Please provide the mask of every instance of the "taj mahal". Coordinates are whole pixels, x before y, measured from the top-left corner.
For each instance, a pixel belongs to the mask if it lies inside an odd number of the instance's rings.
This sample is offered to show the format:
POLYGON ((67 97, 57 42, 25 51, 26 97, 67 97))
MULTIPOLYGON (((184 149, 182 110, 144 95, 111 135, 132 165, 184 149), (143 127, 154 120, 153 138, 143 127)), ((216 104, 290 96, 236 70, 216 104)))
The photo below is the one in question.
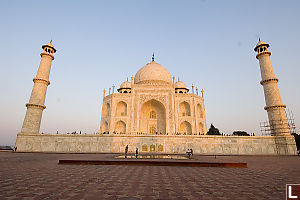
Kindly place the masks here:
POLYGON ((203 91, 201 96, 198 95, 198 89, 195 90, 193 85, 191 94, 184 82, 180 81, 175 82, 168 70, 154 61, 154 54, 151 61, 153 62, 148 63, 137 72, 133 80, 122 83, 116 94, 114 91, 114 86, 107 96, 104 94, 100 129, 102 133, 123 134, 159 135, 203 135, 207 132, 206 128, 205 111, 204 106, 203 91))
POLYGON ((266 106, 264 108, 267 112, 271 129, 271 135, 265 136, 235 136, 207 135, 207 130, 203 90, 199 91, 194 85, 189 89, 183 81, 175 81, 168 70, 156 62, 153 54, 152 61, 137 71, 134 77, 122 83, 119 88, 112 87, 108 91, 104 90, 100 127, 100 134, 85 134, 49 133, 43 134, 39 132, 43 113, 47 89, 50 84, 49 77, 52 63, 56 49, 51 42, 42 46, 41 61, 36 76, 33 80, 34 84, 29 101, 26 105, 27 109, 21 130, 17 135, 15 146, 18 152, 79 153, 124 153, 125 146, 129 145, 129 152, 133 152, 138 147, 141 153, 184 154, 189 149, 193 149, 195 154, 208 155, 296 155, 296 147, 295 140, 290 131, 285 113, 285 108, 277 85, 278 79, 275 75, 270 59, 271 53, 268 49, 270 45, 260 40, 254 48, 259 64, 262 79, 260 83, 264 90, 266 106))

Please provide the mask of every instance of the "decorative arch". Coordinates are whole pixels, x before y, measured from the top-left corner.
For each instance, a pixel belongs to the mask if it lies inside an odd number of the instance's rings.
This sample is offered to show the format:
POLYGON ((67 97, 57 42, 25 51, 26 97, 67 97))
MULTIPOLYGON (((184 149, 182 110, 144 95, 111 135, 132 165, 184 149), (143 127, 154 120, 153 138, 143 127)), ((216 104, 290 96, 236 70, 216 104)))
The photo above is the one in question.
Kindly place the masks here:
POLYGON ((180 126, 180 133, 183 134, 191 135, 192 134, 192 130, 191 125, 189 122, 185 121, 181 123, 180 126))
POLYGON ((116 110, 116 116, 126 116, 127 114, 127 104, 123 101, 121 101, 117 103, 116 110))
POLYGON ((106 104, 104 107, 103 113, 103 117, 106 117, 110 115, 110 105, 111 104, 107 103, 106 104))
POLYGON ((105 133, 109 132, 109 129, 108 122, 105 121, 102 125, 102 130, 101 131, 102 133, 107 132, 105 133))
POLYGON ((152 99, 142 104, 139 116, 139 132, 151 134, 159 133, 165 134, 166 132, 166 111, 165 107, 161 102, 154 99, 152 99), (155 116, 154 118, 154 114, 155 112, 155 116))
POLYGON ((200 103, 198 103, 197 106, 197 114, 198 118, 203 118, 203 109, 200 103))
POLYGON ((158 151, 161 152, 163 152, 163 145, 160 144, 158 147, 158 151))
POLYGON ((150 146, 150 152, 155 152, 155 145, 153 144, 151 145, 150 146))
POLYGON ((147 149, 148 149, 146 144, 142 145, 142 151, 145 151, 146 153, 147 149))
POLYGON ((199 125, 199 130, 202 135, 204 132, 204 126, 202 122, 200 122, 199 125))
POLYGON ((126 126, 125 122, 124 122, 120 120, 121 121, 118 121, 115 125, 114 131, 118 133, 122 134, 126 133, 126 126))
POLYGON ((179 104, 179 116, 191 116, 190 107, 189 103, 188 103, 185 101, 179 104))

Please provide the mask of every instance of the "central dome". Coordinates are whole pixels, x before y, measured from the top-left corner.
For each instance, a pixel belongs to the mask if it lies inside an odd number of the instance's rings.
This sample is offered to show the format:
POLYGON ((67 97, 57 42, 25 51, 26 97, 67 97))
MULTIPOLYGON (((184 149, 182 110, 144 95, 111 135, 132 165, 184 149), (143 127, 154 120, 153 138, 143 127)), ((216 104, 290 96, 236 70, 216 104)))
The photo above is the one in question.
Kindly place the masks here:
POLYGON ((168 84, 172 84, 172 77, 168 70, 157 63, 153 61, 152 62, 147 64, 138 71, 135 76, 134 81, 135 84, 142 84, 153 83, 168 84))

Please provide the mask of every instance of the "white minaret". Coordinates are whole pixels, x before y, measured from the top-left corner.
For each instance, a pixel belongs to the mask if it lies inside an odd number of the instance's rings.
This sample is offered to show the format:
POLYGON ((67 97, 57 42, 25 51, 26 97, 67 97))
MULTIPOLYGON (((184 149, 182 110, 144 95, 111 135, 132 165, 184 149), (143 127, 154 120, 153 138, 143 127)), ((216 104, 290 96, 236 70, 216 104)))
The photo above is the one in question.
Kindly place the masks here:
POLYGON ((283 104, 280 94, 279 89, 277 84, 278 80, 275 76, 272 65, 270 59, 271 52, 268 50, 269 44, 259 40, 259 41, 254 49, 257 53, 256 57, 259 61, 262 81, 260 82, 264 89, 264 94, 265 96, 266 106, 263 108, 267 111, 271 130, 271 135, 277 136, 290 135, 290 131, 285 111, 286 105, 283 104))
POLYGON ((50 40, 50 43, 42 46, 43 52, 39 55, 41 55, 41 59, 37 74, 33 80, 34 84, 31 94, 30 98, 29 103, 26 104, 27 110, 24 120, 21 132, 23 134, 38 134, 39 132, 42 115, 43 110, 46 108, 45 104, 44 106, 47 88, 50 83, 49 78, 52 60, 55 60, 53 55, 56 51, 56 50, 50 40))

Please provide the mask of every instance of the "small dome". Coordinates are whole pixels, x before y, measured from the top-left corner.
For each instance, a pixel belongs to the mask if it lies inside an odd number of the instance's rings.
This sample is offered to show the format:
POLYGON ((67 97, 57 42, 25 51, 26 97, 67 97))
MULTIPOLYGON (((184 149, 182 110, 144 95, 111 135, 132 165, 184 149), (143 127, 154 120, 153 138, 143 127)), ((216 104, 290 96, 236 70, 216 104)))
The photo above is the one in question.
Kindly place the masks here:
POLYGON ((261 46, 259 45, 267 44, 267 43, 263 41, 259 41, 256 46, 261 46))
POLYGON ((185 83, 181 81, 177 81, 175 84, 175 88, 177 88, 180 89, 178 88, 183 89, 187 89, 187 87, 185 83))
POLYGON ((131 83, 128 81, 123 82, 120 86, 120 89, 129 88, 131 88, 131 83))
POLYGON ((55 49, 53 44, 50 42, 42 46, 43 49, 47 47, 52 48, 55 54, 56 50, 57 49, 55 49))
POLYGON ((45 45, 52 47, 53 48, 54 48, 53 44, 50 42, 45 45))
POLYGON ((269 47, 269 43, 268 45, 267 43, 263 41, 259 41, 254 49, 254 51, 258 51, 256 50, 261 46, 265 46, 269 47))
POLYGON ((135 84, 140 84, 152 82, 168 84, 172 84, 172 77, 168 70, 157 63, 153 61, 152 62, 147 64, 138 71, 135 76, 134 81, 135 84))

